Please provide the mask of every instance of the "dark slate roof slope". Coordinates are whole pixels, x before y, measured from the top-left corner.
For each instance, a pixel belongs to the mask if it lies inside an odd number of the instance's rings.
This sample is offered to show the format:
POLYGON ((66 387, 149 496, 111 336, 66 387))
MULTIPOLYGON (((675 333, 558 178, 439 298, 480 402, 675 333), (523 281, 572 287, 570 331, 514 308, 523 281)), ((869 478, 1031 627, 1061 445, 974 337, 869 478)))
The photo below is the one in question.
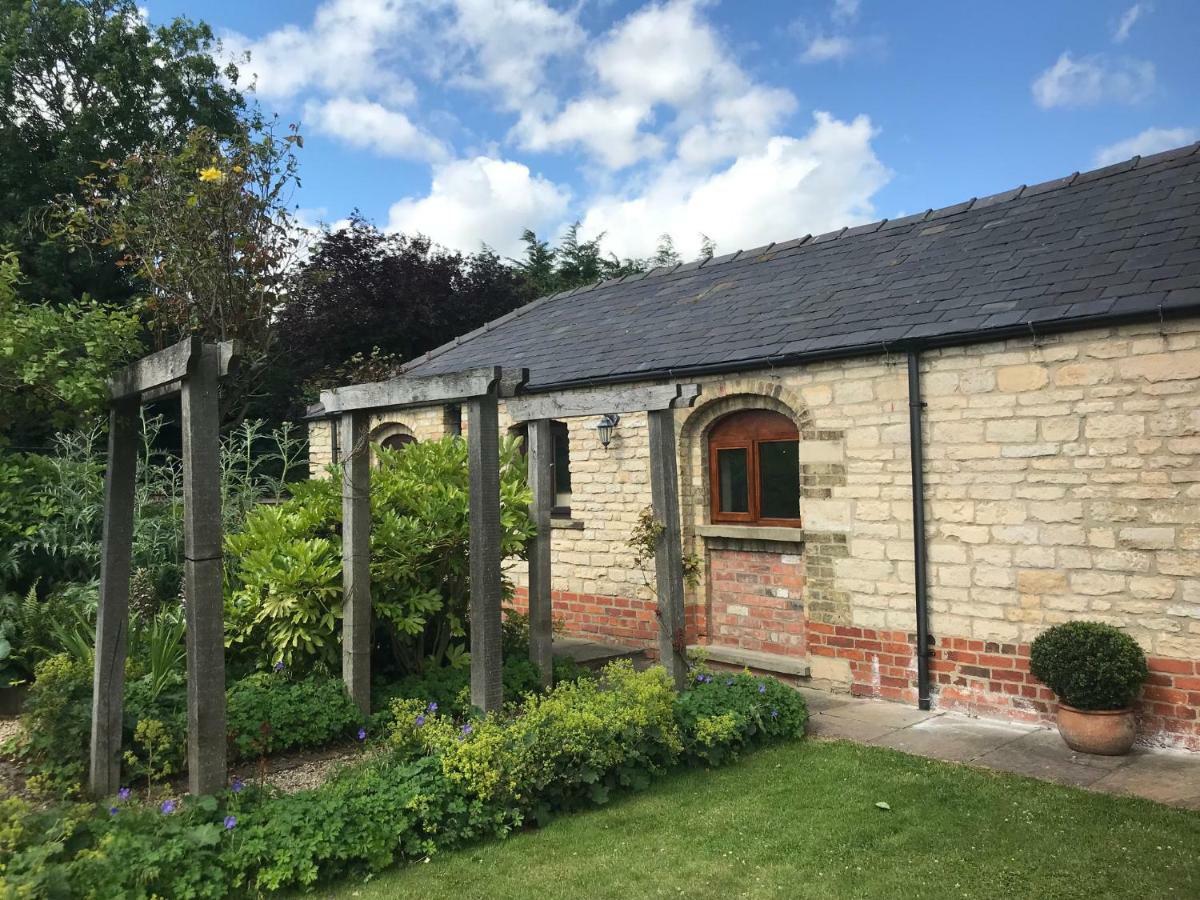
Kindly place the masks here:
POLYGON ((963 343, 1013 332, 1085 327, 1115 318, 1176 315, 1200 308, 1200 143, 1183 148, 897 220, 874 223, 615 280, 540 299, 406 365, 406 375, 440 374, 479 365, 510 365, 530 368, 532 388, 774 364, 929 343, 963 343))

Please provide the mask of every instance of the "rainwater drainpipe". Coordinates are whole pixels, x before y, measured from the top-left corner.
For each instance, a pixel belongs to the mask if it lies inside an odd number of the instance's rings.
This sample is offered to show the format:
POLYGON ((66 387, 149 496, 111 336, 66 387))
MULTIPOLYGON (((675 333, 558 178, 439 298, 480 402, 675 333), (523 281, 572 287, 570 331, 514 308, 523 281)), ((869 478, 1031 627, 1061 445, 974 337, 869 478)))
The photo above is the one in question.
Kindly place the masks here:
POLYGON ((910 451, 912 486, 916 621, 916 649, 918 684, 918 705, 921 710, 929 710, 931 706, 929 671, 929 645, 926 537, 924 503, 923 409, 925 405, 921 398, 920 381, 920 352, 912 348, 908 353, 908 388, 910 419, 910 451))

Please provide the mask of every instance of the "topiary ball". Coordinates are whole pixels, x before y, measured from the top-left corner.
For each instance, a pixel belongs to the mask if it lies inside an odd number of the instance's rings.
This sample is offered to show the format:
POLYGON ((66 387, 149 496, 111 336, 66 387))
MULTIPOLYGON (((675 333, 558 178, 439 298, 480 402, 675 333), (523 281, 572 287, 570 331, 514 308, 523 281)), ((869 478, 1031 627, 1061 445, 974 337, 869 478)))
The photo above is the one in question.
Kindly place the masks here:
POLYGON ((1034 675, 1054 692, 1062 703, 1083 710, 1114 710, 1128 708, 1149 675, 1144 652, 1133 638, 1111 625, 1096 622, 1072 621, 1049 628, 1035 639, 1031 648, 1031 669, 1034 675))

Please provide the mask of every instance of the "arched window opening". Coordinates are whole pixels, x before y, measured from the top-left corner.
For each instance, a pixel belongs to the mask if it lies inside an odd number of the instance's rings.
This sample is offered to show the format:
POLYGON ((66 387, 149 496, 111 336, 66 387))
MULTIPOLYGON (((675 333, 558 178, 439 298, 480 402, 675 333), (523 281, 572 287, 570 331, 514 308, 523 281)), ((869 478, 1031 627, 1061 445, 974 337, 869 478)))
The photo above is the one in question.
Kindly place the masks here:
POLYGON ((381 446, 389 450, 396 451, 417 442, 416 438, 413 435, 404 433, 396 433, 387 436, 381 442, 381 446))
POLYGON ((708 439, 711 504, 712 522, 792 526, 800 526, 800 507, 799 433, 794 422, 782 414, 766 410, 748 410, 730 414, 718 420, 710 430, 708 439))

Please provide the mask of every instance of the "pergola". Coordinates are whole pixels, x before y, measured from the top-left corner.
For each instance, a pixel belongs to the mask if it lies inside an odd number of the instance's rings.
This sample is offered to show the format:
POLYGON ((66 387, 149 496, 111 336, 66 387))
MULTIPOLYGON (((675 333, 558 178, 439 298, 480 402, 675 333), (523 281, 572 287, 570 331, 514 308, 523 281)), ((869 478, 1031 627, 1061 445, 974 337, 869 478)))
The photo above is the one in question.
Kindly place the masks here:
POLYGON ((529 370, 488 366, 445 375, 405 377, 323 391, 320 398, 327 415, 339 417, 339 452, 343 466, 343 678, 350 696, 365 713, 370 709, 370 485, 369 422, 371 413, 421 406, 458 403, 465 406, 469 463, 471 703, 484 712, 498 709, 502 704, 500 506, 498 399, 504 398, 510 419, 528 424, 527 455, 536 535, 529 549, 530 652, 547 686, 552 681, 552 627, 550 517, 553 495, 550 468, 553 451, 550 425, 553 418, 644 412, 648 414, 652 499, 655 517, 663 526, 657 537, 656 562, 660 655, 678 688, 685 681, 684 593, 674 409, 693 405, 700 392, 699 385, 671 383, 644 387, 608 387, 547 394, 525 393, 529 370))
POLYGON ((109 381, 110 410, 99 597, 96 628, 89 789, 96 796, 114 793, 119 787, 121 752, 124 678, 128 631, 128 610, 140 407, 146 403, 178 395, 181 401, 184 512, 185 604, 186 615, 189 791, 194 794, 214 793, 224 787, 226 776, 226 715, 225 706, 219 381, 237 363, 234 343, 206 344, 194 336, 144 358, 116 373, 109 381))

